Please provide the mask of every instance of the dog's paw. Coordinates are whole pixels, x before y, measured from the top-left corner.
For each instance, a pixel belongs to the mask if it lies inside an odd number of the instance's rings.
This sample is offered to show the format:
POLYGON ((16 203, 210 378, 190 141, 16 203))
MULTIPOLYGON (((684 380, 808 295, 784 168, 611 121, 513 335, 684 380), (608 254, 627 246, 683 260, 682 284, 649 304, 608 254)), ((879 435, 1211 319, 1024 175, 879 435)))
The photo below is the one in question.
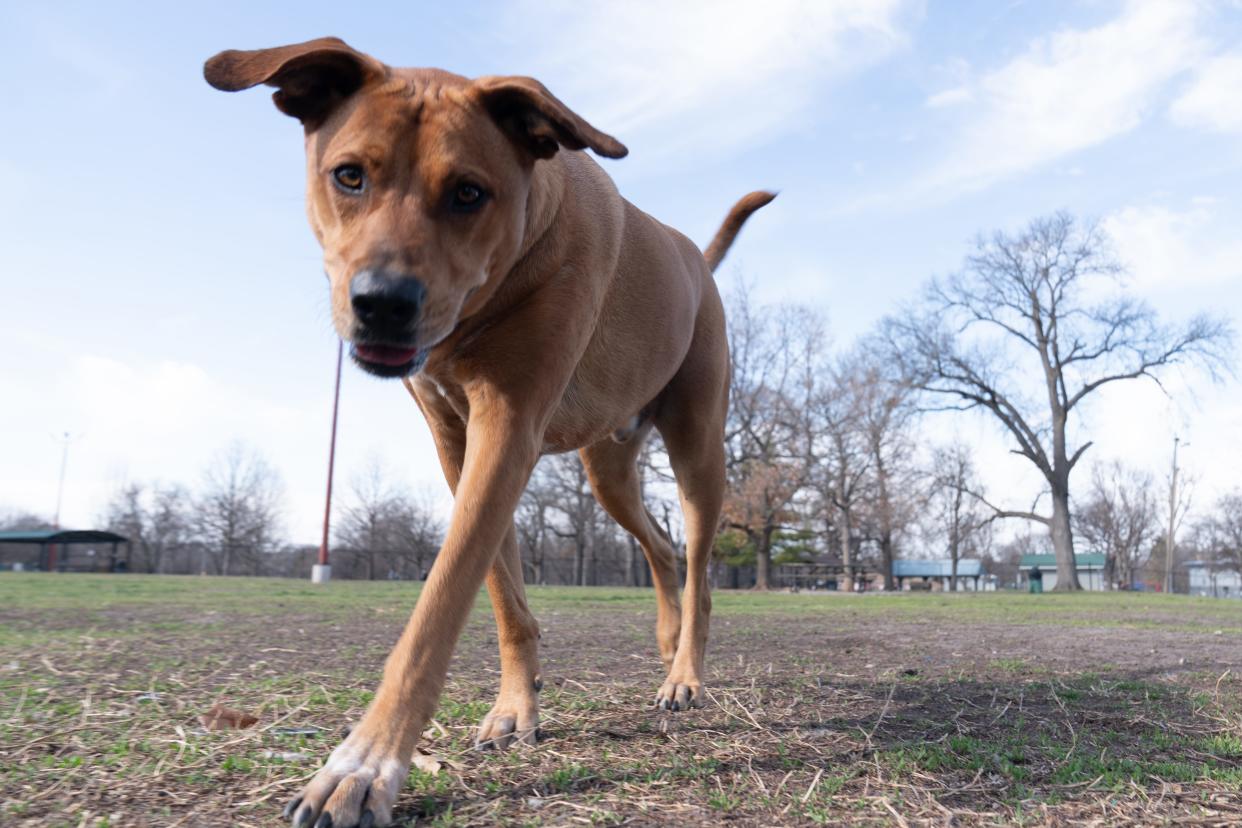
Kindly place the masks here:
POLYGON ((396 800, 409 768, 409 757, 399 757, 391 741, 369 738, 357 728, 332 754, 328 761, 298 795, 285 806, 284 815, 294 828, 370 828, 390 825, 396 800))
POLYGON ((705 691, 702 682, 697 678, 677 676, 670 674, 657 693, 654 704, 657 708, 674 712, 704 707, 705 691))
POLYGON ((538 735, 539 713, 538 691, 541 686, 537 679, 527 691, 507 691, 502 689, 495 704, 479 725, 475 741, 476 749, 505 749, 514 744, 535 745, 538 735))

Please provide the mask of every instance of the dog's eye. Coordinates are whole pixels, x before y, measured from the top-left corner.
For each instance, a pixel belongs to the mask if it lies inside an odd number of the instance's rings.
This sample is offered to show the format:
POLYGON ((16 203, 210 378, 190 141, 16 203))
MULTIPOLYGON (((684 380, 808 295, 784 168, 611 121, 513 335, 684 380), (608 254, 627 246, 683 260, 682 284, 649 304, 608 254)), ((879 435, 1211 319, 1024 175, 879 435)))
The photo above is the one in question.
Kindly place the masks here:
POLYGON ((478 209, 486 199, 487 195, 481 187, 469 183, 465 183, 458 186, 453 195, 451 207, 456 212, 471 212, 478 209))
POLYGON ((365 174, 360 166, 352 164, 345 164, 334 169, 332 174, 335 184, 342 190, 348 193, 354 194, 362 191, 365 185, 365 174))

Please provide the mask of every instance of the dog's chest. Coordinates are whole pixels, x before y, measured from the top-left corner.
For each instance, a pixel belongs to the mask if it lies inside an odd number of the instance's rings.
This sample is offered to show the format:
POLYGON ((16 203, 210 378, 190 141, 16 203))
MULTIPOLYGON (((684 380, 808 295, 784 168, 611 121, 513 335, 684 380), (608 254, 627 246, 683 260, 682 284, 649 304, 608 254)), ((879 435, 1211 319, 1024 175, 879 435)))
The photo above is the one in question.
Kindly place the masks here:
POLYGON ((617 418, 617 412, 604 410, 600 406, 592 404, 592 395, 586 394, 577 382, 571 380, 545 430, 542 449, 544 454, 561 453, 578 449, 607 437, 617 426, 611 421, 617 418))

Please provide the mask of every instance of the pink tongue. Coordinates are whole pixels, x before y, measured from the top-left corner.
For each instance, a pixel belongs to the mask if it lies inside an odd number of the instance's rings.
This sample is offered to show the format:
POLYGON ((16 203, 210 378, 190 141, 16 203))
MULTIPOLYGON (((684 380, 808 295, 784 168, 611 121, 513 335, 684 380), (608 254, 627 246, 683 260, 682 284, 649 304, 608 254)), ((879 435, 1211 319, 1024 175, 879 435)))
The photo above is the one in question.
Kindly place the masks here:
POLYGON ((412 361, 417 353, 417 349, 407 348, 399 348, 384 346, 376 346, 357 345, 354 349, 360 358, 366 361, 385 365, 398 366, 412 361))

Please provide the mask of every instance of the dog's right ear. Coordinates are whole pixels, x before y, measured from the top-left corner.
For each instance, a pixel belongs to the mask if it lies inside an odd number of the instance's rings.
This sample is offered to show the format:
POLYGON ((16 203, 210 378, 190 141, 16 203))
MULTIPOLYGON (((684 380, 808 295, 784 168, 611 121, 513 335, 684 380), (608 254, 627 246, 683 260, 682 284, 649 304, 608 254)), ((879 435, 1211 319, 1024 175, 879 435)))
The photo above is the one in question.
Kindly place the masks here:
POLYGON ((204 64, 204 77, 211 86, 224 91, 237 91, 263 84, 276 87, 273 99, 279 110, 300 120, 309 130, 320 124, 334 108, 369 81, 384 76, 385 68, 382 63, 354 49, 338 38, 329 37, 281 47, 249 51, 228 50, 214 56, 204 64))

